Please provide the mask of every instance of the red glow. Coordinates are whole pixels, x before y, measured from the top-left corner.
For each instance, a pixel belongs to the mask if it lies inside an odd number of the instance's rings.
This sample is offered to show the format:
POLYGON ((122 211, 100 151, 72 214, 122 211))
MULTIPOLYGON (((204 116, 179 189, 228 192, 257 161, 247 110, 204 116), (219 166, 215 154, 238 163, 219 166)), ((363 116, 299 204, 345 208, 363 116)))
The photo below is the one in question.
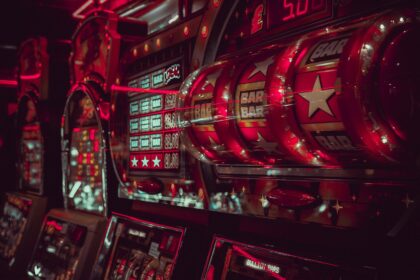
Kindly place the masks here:
POLYGON ((47 226, 52 227, 56 230, 59 231, 61 231, 63 227, 56 222, 57 221, 51 220, 53 221, 47 221, 46 224, 47 226))
POLYGON ((201 29, 201 37, 205 39, 206 37, 207 39, 208 33, 208 29, 207 25, 204 25, 201 29))
POLYGON ((212 1, 213 7, 215 7, 216 8, 220 6, 221 0, 214 0, 212 1))
POLYGON ((253 34, 259 31, 263 28, 263 21, 264 23, 263 16, 264 8, 263 4, 260 4, 256 9, 255 11, 252 19, 251 34, 253 34))
POLYGON ((17 86, 17 81, 13 80, 0 80, 0 86, 15 87, 17 86))
POLYGON ((324 9, 326 5, 326 0, 315 1, 305 0, 304 1, 300 0, 283 0, 282 9, 280 13, 282 21, 284 22, 300 17, 307 15, 310 15, 314 13, 324 9))
POLYGON ((100 118, 105 120, 109 120, 110 114, 110 106, 108 102, 103 102, 99 104, 99 110, 100 118))
POLYGON ((190 33, 190 30, 188 26, 185 26, 183 30, 183 33, 185 37, 188 37, 190 33))
POLYGON ((89 137, 92 142, 95 138, 96 129, 90 129, 89 132, 89 137))
POLYGON ((99 152, 99 141, 95 140, 97 141, 94 141, 94 152, 99 152))
POLYGON ((128 87, 124 86, 112 85, 111 90, 115 91, 126 92, 132 92, 145 93, 164 94, 178 94, 178 91, 174 90, 170 90, 154 89, 148 89, 138 88, 128 87))
POLYGON ((37 74, 27 75, 20 75, 20 79, 23 80, 28 80, 39 79, 41 75, 41 73, 35 73, 37 74))

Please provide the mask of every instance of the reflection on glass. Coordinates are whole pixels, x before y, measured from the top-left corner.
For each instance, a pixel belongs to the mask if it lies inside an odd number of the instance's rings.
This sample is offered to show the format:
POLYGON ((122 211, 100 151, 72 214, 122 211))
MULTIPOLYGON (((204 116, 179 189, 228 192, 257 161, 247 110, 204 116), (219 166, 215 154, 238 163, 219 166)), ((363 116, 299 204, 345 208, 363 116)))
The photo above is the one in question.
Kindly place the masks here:
POLYGON ((20 184, 20 188, 29 191, 33 191, 39 193, 42 191, 43 177, 43 139, 40 122, 39 123, 35 102, 28 96, 24 96, 21 100, 19 106, 19 116, 18 120, 19 124, 20 134, 18 153, 19 158, 18 163, 20 184))
POLYGON ((84 244, 87 231, 85 227, 62 221, 54 218, 48 217, 44 223, 41 236, 33 258, 29 266, 27 274, 31 279, 71 279, 74 277, 75 269, 79 261, 79 253, 84 244))
POLYGON ((173 268, 175 264, 183 233, 181 230, 148 223, 146 222, 120 218, 117 220, 115 215, 110 225, 114 232, 109 232, 108 235, 114 235, 111 249, 110 250, 108 263, 104 272, 104 279, 116 280, 119 279, 159 279, 166 280, 171 279, 173 268))
POLYGON ((8 260, 14 257, 17 248, 20 244, 27 222, 28 215, 32 204, 31 200, 16 196, 11 194, 7 194, 6 200, 0 218, 0 256, 8 260))
POLYGON ((20 149, 21 160, 20 163, 21 178, 22 182, 21 187, 25 189, 32 190, 40 190, 42 182, 42 138, 40 125, 38 122, 34 124, 25 125, 22 129, 22 135, 20 149))

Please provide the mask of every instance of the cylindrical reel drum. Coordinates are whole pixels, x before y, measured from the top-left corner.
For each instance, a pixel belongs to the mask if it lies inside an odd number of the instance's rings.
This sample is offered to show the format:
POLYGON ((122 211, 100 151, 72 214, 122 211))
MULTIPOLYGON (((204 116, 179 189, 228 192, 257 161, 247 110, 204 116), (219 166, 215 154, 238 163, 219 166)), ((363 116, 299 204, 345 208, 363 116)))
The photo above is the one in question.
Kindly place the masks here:
POLYGON ((62 152, 63 174, 63 193, 65 197, 65 204, 66 208, 70 208, 98 213, 99 214, 106 214, 107 210, 107 184, 106 155, 107 147, 106 143, 107 123, 109 116, 109 103, 103 100, 100 87, 94 83, 86 82, 88 83, 78 83, 72 87, 65 107, 62 122, 62 152))
MULTIPOLYGON (((298 133, 303 130, 305 139, 317 156, 329 164, 349 166, 370 163, 385 164, 414 161, 416 155, 414 143, 419 140, 419 134, 408 124, 417 122, 419 115, 413 109, 420 105, 416 92, 415 76, 420 71, 416 68, 419 57, 407 58, 406 52, 415 54, 415 49, 420 46, 420 28, 413 18, 402 13, 392 13, 364 24, 327 32, 317 38, 305 41, 298 52, 292 69, 286 77, 286 94, 282 106, 276 106, 273 113, 276 117, 285 116, 289 124, 299 124, 293 128, 298 133)), ((272 83, 281 83, 283 78, 273 72, 272 83)), ((274 85, 271 90, 277 90, 274 85)))
POLYGON ((243 62, 239 61, 234 61, 234 66, 224 68, 221 74, 222 77, 217 85, 215 100, 215 113, 220 119, 215 123, 215 127, 222 141, 236 157, 240 162, 264 165, 270 165, 279 162, 282 158, 273 134, 268 126, 266 117, 269 105, 267 99, 266 78, 273 69, 273 64, 274 60, 272 51, 267 51, 262 54, 255 55, 243 62))
POLYGON ((186 79, 181 87, 178 102, 178 108, 184 108, 180 115, 180 124, 183 128, 181 135, 181 141, 186 147, 198 160, 218 163, 231 162, 235 160, 232 153, 221 139, 216 129, 216 124, 219 120, 219 116, 216 113, 217 104, 215 103, 217 83, 219 83, 223 69, 231 67, 231 63, 225 62, 218 62, 210 66, 205 67, 198 72, 194 72, 186 79))

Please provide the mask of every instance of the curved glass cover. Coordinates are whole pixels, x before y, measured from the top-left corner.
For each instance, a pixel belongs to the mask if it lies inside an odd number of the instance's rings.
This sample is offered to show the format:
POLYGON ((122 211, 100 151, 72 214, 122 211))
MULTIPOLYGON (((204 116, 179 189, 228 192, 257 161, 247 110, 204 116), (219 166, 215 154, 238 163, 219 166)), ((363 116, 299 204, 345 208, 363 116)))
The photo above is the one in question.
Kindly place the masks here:
POLYGON ((20 122, 19 124, 20 128, 20 138, 18 150, 19 156, 18 168, 19 176, 19 184, 21 189, 32 192, 41 193, 42 189, 43 180, 42 176, 43 172, 43 140, 40 123, 37 117, 36 107, 33 101, 29 97, 24 97, 21 101, 19 106, 20 122))
POLYGON ((104 159, 103 138, 100 125, 95 110, 95 106, 91 98, 87 94, 80 91, 73 94, 67 105, 68 112, 67 116, 64 139, 69 141, 67 158, 65 158, 68 172, 67 183, 65 187, 65 194, 69 208, 72 208, 101 214, 105 211, 104 186, 104 159))

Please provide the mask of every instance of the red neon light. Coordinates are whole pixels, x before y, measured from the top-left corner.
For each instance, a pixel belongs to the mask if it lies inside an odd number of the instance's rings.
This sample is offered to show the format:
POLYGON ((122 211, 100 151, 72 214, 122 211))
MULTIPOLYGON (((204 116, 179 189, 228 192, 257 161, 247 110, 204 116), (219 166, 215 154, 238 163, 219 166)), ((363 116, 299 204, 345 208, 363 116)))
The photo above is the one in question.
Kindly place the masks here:
POLYGON ((262 262, 258 259, 247 252, 239 247, 235 245, 233 245, 233 250, 237 252, 241 255, 253 261, 258 264, 261 264, 263 268, 264 267, 264 271, 268 273, 273 277, 279 280, 285 280, 287 279, 277 274, 266 268, 262 264, 264 263, 262 262))
POLYGON ((190 34, 190 30, 188 26, 185 26, 183 30, 183 33, 185 37, 188 37, 190 34))
POLYGON ((326 6, 325 0, 315 1, 306 0, 302 1, 301 0, 297 1, 289 0, 283 0, 283 10, 281 11, 282 17, 282 21, 288 21, 297 17, 299 17, 324 9, 322 8, 326 6))
POLYGON ((20 79, 23 80, 28 80, 39 79, 41 75, 41 73, 35 73, 37 74, 27 75, 20 75, 20 79))
POLYGON ((58 231, 61 231, 63 227, 60 225, 56 223, 58 222, 54 221, 48 221, 47 220, 46 225, 52 227, 58 231))
POLYGON ((96 129, 90 129, 89 133, 89 137, 92 142, 95 138, 96 129))
POLYGON ((0 80, 0 86, 16 87, 17 85, 17 81, 13 80, 0 80))
POLYGON ((114 91, 129 92, 147 93, 162 94, 178 94, 178 91, 174 90, 170 90, 152 89, 147 89, 137 88, 122 86, 112 85, 111 89, 114 91))

